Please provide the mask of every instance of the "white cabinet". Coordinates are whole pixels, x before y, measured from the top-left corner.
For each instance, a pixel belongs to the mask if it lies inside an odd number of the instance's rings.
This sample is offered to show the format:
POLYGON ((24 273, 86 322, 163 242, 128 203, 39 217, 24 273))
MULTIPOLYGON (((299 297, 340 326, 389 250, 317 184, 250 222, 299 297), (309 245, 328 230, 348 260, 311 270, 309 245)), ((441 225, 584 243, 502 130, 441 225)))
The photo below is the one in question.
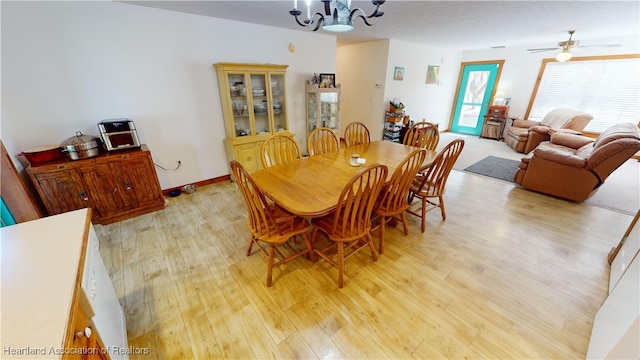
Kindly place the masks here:
POLYGON ((640 215, 639 211, 632 223, 631 228, 628 230, 623 243, 611 264, 609 287, 609 292, 611 293, 618 282, 631 263, 631 262, 636 254, 640 249, 640 224, 636 224, 640 215))
POLYGON ((586 359, 640 359, 640 261, 636 255, 634 259, 596 314, 593 327, 586 359))
POLYGON ((625 235, 626 239, 611 264, 610 283, 609 294, 595 316, 587 355, 587 359, 640 359, 640 234, 640 221, 636 221, 640 215, 640 210, 625 235))
POLYGON ((306 84, 307 109, 307 135, 317 128, 322 127, 331 128, 338 136, 340 129, 340 117, 341 113, 340 104, 341 92, 340 83, 333 88, 321 88, 316 84, 310 84, 306 84))
POLYGON ((96 235, 90 222, 90 209, 81 209, 1 228, 0 239, 2 270, 2 322, 11 325, 2 327, 2 344, 4 352, 29 348, 33 350, 26 358, 49 358, 74 359, 78 358, 97 359, 128 359, 126 330, 123 312, 107 271, 103 264, 96 235))

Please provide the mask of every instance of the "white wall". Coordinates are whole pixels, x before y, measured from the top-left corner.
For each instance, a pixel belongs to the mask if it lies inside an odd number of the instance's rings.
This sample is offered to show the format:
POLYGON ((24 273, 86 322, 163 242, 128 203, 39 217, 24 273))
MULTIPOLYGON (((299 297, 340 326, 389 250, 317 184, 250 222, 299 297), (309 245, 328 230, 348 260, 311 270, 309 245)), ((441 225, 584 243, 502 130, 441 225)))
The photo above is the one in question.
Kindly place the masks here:
MULTIPOLYGON (((549 44, 533 44, 528 46, 508 48, 480 50, 464 52, 461 61, 466 62, 504 59, 505 61, 500 80, 497 86, 497 91, 503 91, 506 97, 511 97, 509 116, 515 117, 524 117, 531 96, 536 82, 543 59, 548 58, 554 58, 558 51, 535 53, 528 52, 525 48, 533 48, 548 47, 549 44)), ((636 37, 623 37, 603 39, 589 42, 593 44, 619 44, 623 46, 610 48, 606 47, 590 47, 579 49, 573 51, 575 57, 603 55, 636 54, 640 52, 640 38, 636 37)))
POLYGON ((389 106, 389 102, 396 97, 400 97, 405 105, 405 113, 410 115, 411 120, 416 121, 426 120, 438 124, 441 131, 448 129, 451 108, 454 100, 460 66, 461 52, 448 49, 441 49, 393 40, 392 39, 388 59, 388 66, 386 74, 387 85, 385 89, 385 111, 389 106), (427 70, 429 65, 440 66, 440 79, 439 84, 426 84, 427 70), (393 79, 395 67, 404 67, 404 77, 402 81, 393 79))
POLYGON ((80 131, 86 134, 98 135, 97 123, 104 119, 124 117, 134 119, 142 143, 148 144, 156 163, 172 169, 180 159, 184 166, 176 172, 157 169, 162 189, 229 174, 223 143, 224 127, 215 71, 212 65, 215 61, 288 64, 287 80, 289 121, 299 143, 306 143, 304 84, 315 73, 335 71, 336 41, 334 36, 304 31, 293 31, 112 2, 2 2, 2 131, 1 136, 10 154, 16 154, 28 148, 58 143, 80 131), (289 42, 296 44, 295 54, 288 51, 289 42))
MULTIPOLYGON (((79 131, 97 136, 97 122, 107 118, 128 117, 135 121, 141 140, 149 146, 157 164, 172 168, 180 159, 184 166, 177 172, 158 170, 161 186, 167 188, 229 174, 223 144, 224 126, 216 77, 212 64, 219 61, 290 64, 287 76, 289 122, 296 139, 303 147, 306 143, 304 83, 315 73, 336 73, 336 81, 342 84, 343 101, 341 135, 347 122, 363 121, 371 128, 373 139, 381 139, 384 113, 393 97, 401 97, 412 119, 439 122, 441 131, 447 129, 461 62, 504 59, 505 65, 497 88, 512 98, 510 115, 524 115, 543 58, 555 56, 555 52, 531 54, 523 48, 493 49, 461 53, 453 50, 440 49, 393 40, 378 41, 336 48, 335 37, 321 32, 293 31, 112 2, 0 2, 2 26, 1 100, 2 106, 0 136, 11 155, 32 147, 58 143, 79 131), (440 65, 440 85, 425 84, 427 65, 440 65), (404 81, 393 81, 394 66, 405 67, 404 81), (295 43, 296 53, 288 52, 289 43, 295 43)), ((639 53, 639 37, 629 38, 602 39, 599 43, 622 43, 620 48, 589 48, 576 51, 576 56, 639 53)), ((533 44, 526 47, 544 47, 550 44, 533 44)))
POLYGON ((370 130, 372 139, 377 140, 382 139, 383 125, 385 119, 384 112, 389 109, 389 102, 398 96, 406 106, 405 111, 414 121, 426 120, 438 123, 441 130, 448 129, 449 116, 457 82, 461 53, 453 50, 440 49, 393 40, 382 40, 338 47, 337 54, 337 81, 342 83, 342 132, 348 122, 357 121, 365 122, 370 130), (426 84, 427 65, 440 65, 441 85, 426 84), (393 80, 393 73, 396 66, 405 68, 405 75, 403 81, 393 80))
MULTIPOLYGON (((384 113, 388 108, 389 101, 399 96, 406 106, 405 111, 415 121, 427 120, 438 123, 441 131, 448 129, 459 75, 462 62, 505 60, 497 90, 512 98, 510 105, 510 116, 524 117, 543 59, 555 56, 556 52, 530 53, 525 48, 535 48, 548 46, 548 44, 534 44, 515 48, 492 49, 463 52, 446 49, 441 49, 394 40, 379 41, 337 47, 337 81, 343 85, 342 128, 351 121, 361 121, 368 125, 373 139, 381 139, 384 113), (440 66, 440 85, 426 84, 427 65, 440 66), (404 67, 405 72, 403 81, 393 80, 394 67, 404 67), (383 89, 374 88, 379 83, 383 89), (386 74, 381 78, 381 70, 386 74)), ((623 38, 602 39, 593 43, 604 44, 618 43, 621 47, 592 47, 575 50, 574 57, 583 56, 632 54, 640 52, 640 39, 636 37, 621 37, 623 38)))
POLYGON ((336 81, 341 84, 341 127, 340 134, 343 135, 346 125, 354 121, 362 122, 367 125, 372 139, 378 140, 382 138, 384 95, 386 81, 385 77, 387 66, 387 54, 389 50, 389 41, 383 40, 338 47, 337 52, 336 81), (381 85, 376 88, 376 84, 381 85))

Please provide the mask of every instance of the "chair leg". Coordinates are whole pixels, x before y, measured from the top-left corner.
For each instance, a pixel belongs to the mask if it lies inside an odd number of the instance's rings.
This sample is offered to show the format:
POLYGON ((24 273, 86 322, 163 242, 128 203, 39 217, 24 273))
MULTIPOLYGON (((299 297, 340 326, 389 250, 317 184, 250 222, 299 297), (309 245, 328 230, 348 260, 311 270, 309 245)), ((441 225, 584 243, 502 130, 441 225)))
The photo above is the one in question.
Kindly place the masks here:
POLYGON ((274 258, 275 246, 274 244, 270 244, 269 251, 268 261, 267 278, 266 283, 269 288, 272 284, 272 274, 273 262, 274 258))
POLYGON ((404 230, 404 234, 407 235, 409 234, 408 229, 407 223, 406 216, 404 212, 403 211, 400 215, 401 220, 403 225, 404 230))
POLYGON ((441 212, 443 221, 446 220, 446 215, 445 208, 442 195, 440 196, 439 197, 439 207, 441 208, 441 212))
POLYGON ((253 235, 250 235, 249 240, 248 246, 247 249, 246 256, 250 256, 252 251, 252 248, 254 241, 253 235))
POLYGON ((317 227, 313 227, 313 230, 311 231, 310 240, 311 245, 313 246, 313 245, 317 239, 318 233, 318 229, 317 227))
POLYGON ((426 208, 427 204, 426 197, 424 197, 420 200, 422 201, 421 218, 422 221, 421 226, 421 232, 424 233, 425 231, 426 212, 426 208))
POLYGON ((365 235, 371 251, 372 257, 374 262, 377 261, 378 257, 377 253, 376 255, 375 247, 373 243, 373 240, 370 234, 366 234, 368 235, 365 235))
POLYGON ((307 252, 312 262, 315 262, 315 254, 311 244, 311 242, 307 233, 306 232, 301 234, 301 236, 302 236, 306 246, 307 246, 307 252))
POLYGON ((386 223, 385 217, 382 215, 380 215, 380 219, 379 240, 379 253, 382 254, 384 249, 384 230, 386 223))
POLYGON ((343 273, 344 271, 344 246, 343 242, 339 242, 338 245, 338 250, 337 254, 338 258, 338 267, 339 275, 338 282, 339 288, 342 288, 344 283, 343 273))

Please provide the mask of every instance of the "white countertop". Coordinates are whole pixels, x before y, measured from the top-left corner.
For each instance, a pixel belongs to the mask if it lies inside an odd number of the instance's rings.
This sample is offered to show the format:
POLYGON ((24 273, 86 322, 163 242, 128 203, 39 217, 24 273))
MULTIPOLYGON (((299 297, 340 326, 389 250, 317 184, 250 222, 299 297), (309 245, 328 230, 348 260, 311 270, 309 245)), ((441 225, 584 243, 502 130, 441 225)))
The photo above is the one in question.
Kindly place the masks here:
POLYGON ((71 307, 84 242, 86 237, 85 228, 90 220, 87 208, 6 227, 0 229, 1 275, 1 309, 0 358, 60 358, 54 351, 62 349, 71 307))

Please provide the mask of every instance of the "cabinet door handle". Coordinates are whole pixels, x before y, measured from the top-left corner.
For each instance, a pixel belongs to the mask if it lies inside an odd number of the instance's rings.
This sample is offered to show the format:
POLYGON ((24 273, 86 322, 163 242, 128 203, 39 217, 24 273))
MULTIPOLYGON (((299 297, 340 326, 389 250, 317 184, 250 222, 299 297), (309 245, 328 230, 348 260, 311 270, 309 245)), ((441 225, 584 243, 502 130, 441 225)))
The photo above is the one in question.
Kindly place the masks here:
POLYGON ((130 181, 125 181, 125 186, 127 190, 131 190, 132 186, 130 181))
POLYGON ((81 197, 83 201, 88 201, 88 198, 85 191, 83 190, 79 192, 79 196, 81 197))
POLYGON ((90 338, 92 334, 92 331, 90 327, 85 327, 84 331, 79 331, 76 333, 76 337, 79 338, 84 338, 82 337, 90 338))
POLYGON ((65 169, 67 166, 63 164, 59 165, 58 164, 57 169, 65 169))

